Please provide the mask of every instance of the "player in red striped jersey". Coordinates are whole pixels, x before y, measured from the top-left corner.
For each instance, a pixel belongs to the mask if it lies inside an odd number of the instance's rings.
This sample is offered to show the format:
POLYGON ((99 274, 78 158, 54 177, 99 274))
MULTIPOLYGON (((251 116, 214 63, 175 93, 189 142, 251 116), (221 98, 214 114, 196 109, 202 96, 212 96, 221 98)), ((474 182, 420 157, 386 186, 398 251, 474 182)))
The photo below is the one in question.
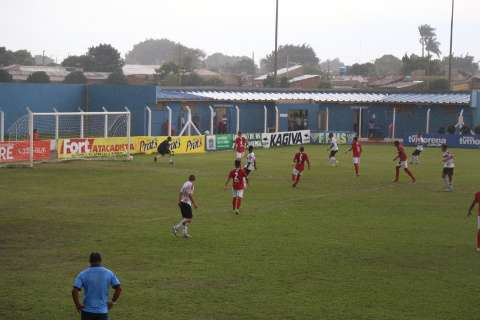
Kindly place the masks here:
POLYGON ((352 159, 356 176, 358 177, 359 176, 360 162, 361 155, 363 151, 360 142, 358 141, 358 137, 354 137, 352 141, 351 148, 344 152, 352 151, 352 159))
POLYGON ((241 160, 235 160, 235 168, 229 172, 225 185, 225 191, 231 179, 232 181, 232 193, 233 197, 232 204, 234 213, 238 215, 241 203, 243 197, 244 191, 248 183, 248 178, 245 170, 241 168, 241 160))
POLYGON ((392 160, 395 161, 399 160, 399 161, 396 167, 396 170, 394 182, 398 182, 399 180, 400 168, 403 168, 406 173, 411 179, 412 183, 416 183, 416 180, 412 173, 408 168, 408 157, 405 151, 403 146, 399 141, 395 141, 394 144, 397 150, 397 156, 392 160))
POLYGON ((309 170, 310 168, 310 163, 308 155, 304 152, 304 148, 305 147, 301 146, 298 153, 296 153, 293 159, 293 163, 292 182, 293 182, 292 187, 296 187, 299 182, 300 178, 305 167, 305 162, 307 163, 308 167, 309 170))
POLYGON ((241 160, 245 152, 248 142, 246 138, 241 135, 243 134, 239 131, 236 138, 235 137, 234 143, 235 159, 237 160, 241 160))
POLYGON ((471 216, 472 212, 473 208, 474 210, 475 205, 478 205, 477 225, 477 239, 476 244, 477 242, 477 248, 476 250, 480 252, 480 192, 477 192, 474 196, 474 198, 469 208, 469 210, 467 216, 471 216))

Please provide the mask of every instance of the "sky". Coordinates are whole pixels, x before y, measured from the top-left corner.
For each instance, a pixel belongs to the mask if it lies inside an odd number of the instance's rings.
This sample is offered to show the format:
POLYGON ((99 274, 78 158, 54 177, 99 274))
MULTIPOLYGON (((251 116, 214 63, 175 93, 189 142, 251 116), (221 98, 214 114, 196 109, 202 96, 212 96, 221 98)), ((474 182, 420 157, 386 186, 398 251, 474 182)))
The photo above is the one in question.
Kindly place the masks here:
MULTIPOLYGON (((6 46, 9 50, 28 49, 33 55, 45 53, 60 62, 69 55, 77 55, 85 53, 89 47, 102 43, 110 43, 124 55, 137 43, 149 38, 167 38, 187 46, 201 49, 207 54, 220 52, 231 55, 255 55, 256 62, 274 49, 275 0, 90 0, 0 0, 0 46, 6 46)), ((443 55, 448 55, 451 4, 451 0, 279 0, 279 44, 310 44, 321 61, 338 57, 347 64, 368 62, 385 54, 393 54, 400 57, 407 53, 422 53, 418 38, 418 25, 429 24, 436 28, 443 55)), ((456 0, 454 39, 454 53, 463 55, 468 53, 480 61, 480 0, 456 0)))

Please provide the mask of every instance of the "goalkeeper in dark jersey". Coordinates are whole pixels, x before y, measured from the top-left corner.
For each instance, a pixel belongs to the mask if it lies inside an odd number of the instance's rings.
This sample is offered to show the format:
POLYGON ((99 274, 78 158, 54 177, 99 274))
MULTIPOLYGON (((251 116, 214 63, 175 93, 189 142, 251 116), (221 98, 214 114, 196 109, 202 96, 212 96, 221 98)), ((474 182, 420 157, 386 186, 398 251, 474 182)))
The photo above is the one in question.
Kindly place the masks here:
POLYGON ((169 163, 173 165, 173 150, 172 152, 170 148, 172 139, 169 135, 169 137, 158 145, 157 150, 158 152, 156 156, 155 154, 154 161, 155 162, 157 162, 158 158, 159 155, 163 156, 162 157, 168 154, 169 158, 169 163))

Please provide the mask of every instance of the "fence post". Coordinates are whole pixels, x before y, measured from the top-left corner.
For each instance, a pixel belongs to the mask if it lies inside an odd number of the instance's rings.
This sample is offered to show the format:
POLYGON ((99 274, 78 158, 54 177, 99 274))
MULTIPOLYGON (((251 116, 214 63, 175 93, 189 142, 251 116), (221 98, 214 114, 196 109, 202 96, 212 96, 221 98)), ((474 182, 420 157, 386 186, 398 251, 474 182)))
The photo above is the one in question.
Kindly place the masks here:
POLYGON ((5 122, 4 117, 5 119, 4 113, 1 109, 0 111, 0 142, 3 142, 4 140, 4 126, 5 122))
POLYGON ((266 105, 264 105, 264 133, 267 133, 268 121, 268 113, 266 105))
POLYGON ((238 106, 238 105, 235 106, 236 112, 236 132, 237 134, 240 130, 240 110, 238 106))
POLYGON ((358 138, 361 138, 362 132, 362 115, 363 109, 364 108, 360 107, 359 112, 358 134, 358 138))
POLYGON ((215 112, 212 106, 210 105, 209 104, 210 114, 210 134, 213 135, 214 133, 214 122, 215 112))
POLYGON ((84 116, 83 112, 84 112, 80 107, 79 110, 81 112, 80 119, 80 138, 83 139, 84 137, 84 116))
POLYGON ((275 132, 278 132, 279 130, 279 112, 278 107, 279 106, 275 105, 275 118, 276 116, 275 123, 275 132))
POLYGON ((171 107, 167 106, 166 107, 168 111, 168 130, 167 135, 170 136, 171 136, 172 132, 172 111, 171 107))
POLYGON ((107 109, 104 107, 102 107, 102 109, 105 113, 104 120, 104 138, 107 138, 108 136, 108 118, 107 109))
POLYGON ((53 111, 56 113, 55 118, 55 141, 58 142, 59 136, 59 115, 57 114, 58 112, 56 108, 53 108, 53 111))
POLYGON ((151 109, 147 104, 146 109, 148 115, 147 130, 147 135, 149 136, 153 135, 151 134, 152 124, 152 113, 151 109))
POLYGON ((393 112, 392 129, 392 139, 395 139, 396 123, 396 107, 393 108, 393 112))
POLYGON ((327 106, 326 111, 326 130, 328 133, 329 129, 329 109, 327 106))
POLYGON ((431 108, 428 108, 427 112, 426 121, 426 128, 425 130, 426 134, 429 134, 430 130, 430 118, 431 108))
POLYGON ((34 127, 33 129, 34 123, 34 115, 31 110, 27 107, 28 115, 28 128, 29 134, 28 138, 29 144, 29 157, 30 167, 33 167, 34 157, 34 139, 33 135, 34 127))
POLYGON ((127 152, 128 160, 131 160, 131 154, 130 150, 131 144, 131 113, 130 111, 126 106, 125 109, 128 112, 127 117, 127 152))

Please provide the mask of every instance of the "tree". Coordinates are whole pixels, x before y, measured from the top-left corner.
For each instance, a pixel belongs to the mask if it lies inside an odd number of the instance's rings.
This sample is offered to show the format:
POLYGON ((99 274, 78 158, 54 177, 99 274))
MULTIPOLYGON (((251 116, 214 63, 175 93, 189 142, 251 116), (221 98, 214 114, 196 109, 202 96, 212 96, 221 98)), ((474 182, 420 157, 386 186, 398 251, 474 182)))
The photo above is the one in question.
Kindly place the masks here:
MULTIPOLYGON (((479 70, 479 64, 476 62, 474 57, 467 54, 468 55, 462 56, 453 56, 452 59, 452 68, 464 73, 471 75, 475 75, 479 70)), ((449 57, 445 57, 442 62, 444 66, 445 69, 448 69, 449 57)))
POLYGON ((339 58, 336 58, 332 60, 328 59, 319 64, 320 68, 321 71, 329 76, 330 75, 335 75, 339 74, 339 69, 345 66, 346 65, 342 62, 341 62, 339 58))
POLYGON ((367 77, 376 75, 375 74, 375 66, 373 63, 367 62, 369 63, 359 64, 357 63, 347 68, 347 74, 349 75, 353 75, 367 77))
POLYGON ((126 77, 121 69, 118 69, 110 74, 106 81, 107 84, 123 85, 128 84, 128 81, 126 77))
POLYGON ((156 74, 155 75, 156 80, 161 84, 166 85, 178 85, 179 83, 179 68, 174 62, 170 62, 164 64, 159 68, 155 70, 156 74), (166 84, 162 83, 168 78, 168 84, 166 84), (176 80, 176 81, 177 82, 173 83, 172 82, 176 80))
POLYGON ((428 87, 430 90, 439 91, 448 91, 449 89, 449 83, 447 79, 437 79, 429 81, 428 86, 428 87))
POLYGON ((279 87, 282 88, 288 88, 289 86, 289 79, 286 77, 284 76, 280 78, 279 87))
POLYGON ((15 64, 23 65, 27 66, 31 66, 35 64, 35 62, 30 52, 26 50, 18 50, 14 52, 13 53, 13 54, 15 58, 15 64))
POLYGON ((87 82, 87 78, 85 76, 83 72, 79 71, 73 71, 66 76, 63 82, 69 84, 83 84, 87 82))
POLYGON ((43 66, 51 65, 55 65, 55 60, 47 56, 39 55, 35 55, 34 57, 34 61, 35 65, 45 65, 43 66))
POLYGON ((254 62, 251 58, 244 56, 231 56, 225 55, 221 53, 214 53, 206 58, 204 62, 207 69, 217 72, 224 72, 238 74, 253 74, 256 70, 256 66, 254 62))
POLYGON ((11 75, 10 75, 8 71, 1 69, 0 70, 0 82, 11 82, 13 80, 11 75))
POLYGON ((402 59, 403 66, 402 69, 404 75, 410 75, 413 71, 420 70, 425 70, 426 75, 434 76, 437 75, 437 76, 444 75, 445 71, 442 67, 442 64, 440 60, 432 60, 428 57, 420 57, 412 53, 409 57, 406 53, 402 59))
MULTIPOLYGON (((277 58, 278 62, 277 65, 278 69, 282 68, 289 66, 297 64, 304 65, 316 65, 320 62, 313 49, 307 44, 301 45, 283 45, 278 48, 277 58)), ((261 66, 264 71, 269 72, 274 71, 274 51, 265 57, 261 62, 261 66)))
POLYGON ((375 60, 374 65, 375 69, 375 73, 379 76, 397 75, 401 74, 402 68, 402 61, 396 57, 392 55, 385 55, 375 60))
POLYGON ((438 41, 436 33, 434 28, 427 24, 418 26, 418 28, 420 35, 419 41, 422 47, 422 57, 425 57, 425 51, 427 52, 427 56, 431 56, 431 52, 439 57, 441 53, 440 48, 440 42, 438 41))
POLYGON ((93 68, 93 64, 94 64, 93 60, 90 56, 86 55, 82 55, 80 56, 70 56, 64 59, 62 63, 62 66, 67 67, 82 68, 84 70, 90 70, 93 68))
POLYGON ((15 63, 15 57, 11 51, 6 49, 5 47, 0 47, 0 66, 6 66, 11 65, 15 63))
POLYGON ((132 64, 140 64, 161 65, 169 62, 173 62, 189 71, 202 66, 202 61, 206 54, 202 50, 187 47, 179 43, 174 42, 167 39, 149 39, 134 45, 133 49, 126 54, 126 62, 132 64))
POLYGON ((42 71, 38 71, 36 72, 35 72, 30 75, 29 76, 26 81, 32 83, 49 83, 50 81, 50 79, 46 72, 42 71))
POLYGON ((109 72, 114 72, 120 70, 124 64, 124 62, 118 50, 113 47, 109 44, 101 44, 97 46, 89 48, 88 55, 92 60, 93 65, 84 71, 109 72))
POLYGON ((263 82, 263 86, 266 87, 275 87, 275 83, 274 79, 272 75, 268 75, 264 81, 263 82))

